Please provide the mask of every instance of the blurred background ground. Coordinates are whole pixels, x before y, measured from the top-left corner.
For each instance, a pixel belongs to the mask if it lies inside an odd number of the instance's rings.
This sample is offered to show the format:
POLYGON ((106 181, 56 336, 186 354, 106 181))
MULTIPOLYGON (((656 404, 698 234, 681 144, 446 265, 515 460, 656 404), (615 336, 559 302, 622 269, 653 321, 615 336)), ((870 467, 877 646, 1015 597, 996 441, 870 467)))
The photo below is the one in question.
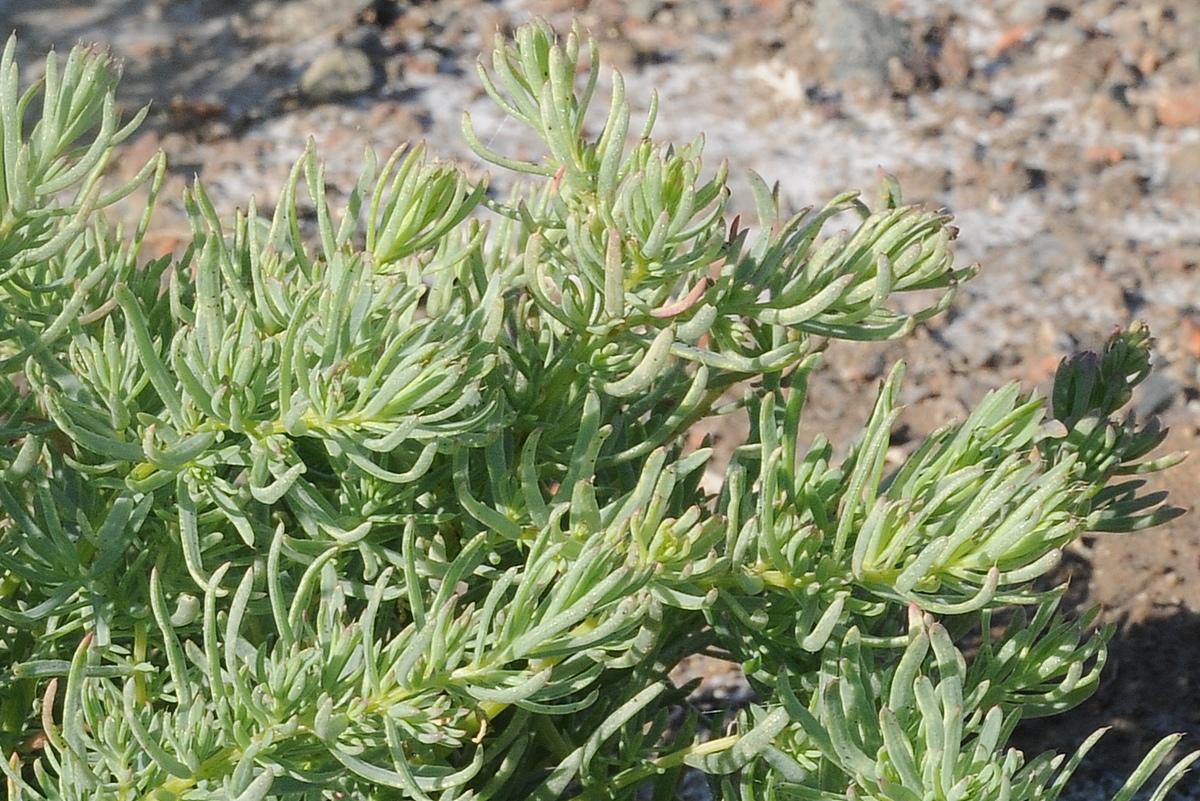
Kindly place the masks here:
MULTIPOLYGON (((120 99, 131 110, 150 102, 150 119, 113 169, 129 175, 160 147, 170 155, 171 175, 150 245, 161 254, 177 249, 188 233, 180 199, 184 185, 198 174, 221 212, 245 208, 251 195, 267 211, 310 136, 325 159, 333 198, 351 189, 367 146, 384 156, 400 143, 425 139, 435 153, 483 170, 459 133, 462 110, 469 110, 482 139, 499 152, 530 157, 537 143, 489 104, 474 72, 493 35, 540 14, 564 29, 576 17, 601 40, 604 61, 623 70, 634 107, 645 109, 653 88, 661 95, 656 138, 684 143, 703 131, 708 165, 728 159, 734 177, 752 169, 780 184, 790 209, 821 203, 847 188, 874 194, 880 168, 898 176, 908 199, 951 210, 959 225, 958 258, 984 267, 948 312, 903 344, 833 347, 813 391, 807 426, 844 446, 868 414, 876 386, 895 358, 907 359, 906 415, 893 440, 903 450, 948 419, 961 419, 988 389, 1010 379, 1044 391, 1059 359, 1081 348, 1097 348, 1114 327, 1143 318, 1157 335, 1156 372, 1134 400, 1140 415, 1159 414, 1172 429, 1169 446, 1194 451, 1200 438, 1200 4, 1193 0, 984 0, 969 4, 931 0, 426 0, 0 0, 0 27, 18 31, 21 62, 34 71, 48 48, 97 41, 125 62, 120 99)), ((1070 555, 1074 601, 1101 605, 1119 627, 1103 689, 1079 710, 1020 730, 1019 744, 1028 750, 1069 749, 1097 726, 1110 725, 1093 772, 1127 770, 1159 736, 1174 730, 1200 734, 1200 518, 1190 514, 1155 532, 1128 538, 1090 537, 1070 555)), ((1175 504, 1193 509, 1200 500, 1200 471, 1194 458, 1162 478, 1175 504)), ((746 183, 735 179, 731 212, 752 220, 746 183)), ((714 674, 712 692, 735 692, 714 674)), ((715 432, 727 442, 737 435, 734 425, 715 432)))

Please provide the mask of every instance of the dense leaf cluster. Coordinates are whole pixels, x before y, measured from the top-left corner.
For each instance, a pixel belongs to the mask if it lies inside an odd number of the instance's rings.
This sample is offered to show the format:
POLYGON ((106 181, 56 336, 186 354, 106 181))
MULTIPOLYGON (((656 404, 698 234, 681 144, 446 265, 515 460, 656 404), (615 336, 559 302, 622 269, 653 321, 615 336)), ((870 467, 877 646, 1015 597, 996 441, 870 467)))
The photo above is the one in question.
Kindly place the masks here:
MULTIPOLYGON (((298 162, 272 214, 221 219, 198 183, 186 196, 193 237, 182 258, 139 259, 150 211, 132 234, 105 225, 101 209, 163 179, 161 156, 119 189, 101 188, 112 150, 135 126, 117 124, 108 60, 78 49, 22 92, 10 42, 0 68, 0 738, 8 799, 441 798, 673 797, 687 768, 708 772, 723 798, 1053 800, 1093 739, 1069 761, 1005 749, 1018 718, 1066 710, 1095 690, 1107 634, 1057 613, 1059 592, 1032 589, 1082 532, 1141 529, 1176 513, 1132 477, 1173 461, 1145 461, 1163 432, 1115 418, 1148 368, 1149 335, 1140 325, 1115 334, 1103 352, 1063 362, 1049 405, 1011 385, 988 395, 966 421, 945 426, 889 475, 884 465, 904 367, 892 370, 852 452, 838 460, 826 440, 798 441, 807 383, 828 339, 895 339, 943 308, 974 268, 955 269, 947 215, 905 205, 890 179, 871 208, 852 193, 786 218, 772 189, 750 175, 758 223, 725 220, 726 169, 703 179, 700 140, 678 149, 652 140, 653 110, 634 143, 620 74, 598 137, 586 120, 601 75, 591 43, 533 22, 497 45, 483 83, 498 105, 545 140, 545 160, 529 164, 492 152, 464 125, 478 153, 529 181, 502 200, 420 147, 366 167, 344 208, 332 209, 313 149, 298 162), (742 662, 759 698, 726 730, 705 722, 665 676, 681 656, 708 650, 742 662), (710 449, 688 450, 683 435, 699 420, 745 408, 754 423, 716 498, 699 488, 710 449), (1032 612, 993 632, 991 614, 1015 604, 1032 612), (982 627, 984 644, 967 660, 957 640, 982 627)), ((1140 787, 1174 742, 1170 737, 1148 757, 1126 789, 1140 787)))

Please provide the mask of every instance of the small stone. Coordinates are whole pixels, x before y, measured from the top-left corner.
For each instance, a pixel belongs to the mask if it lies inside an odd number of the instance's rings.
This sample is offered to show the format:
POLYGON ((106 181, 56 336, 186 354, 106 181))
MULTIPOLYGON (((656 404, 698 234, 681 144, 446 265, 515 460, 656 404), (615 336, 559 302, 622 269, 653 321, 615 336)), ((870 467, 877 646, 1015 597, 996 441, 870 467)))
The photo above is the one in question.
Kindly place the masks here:
POLYGON ((1172 406, 1181 393, 1182 387, 1160 369, 1152 372, 1138 388, 1135 396, 1134 409, 1136 416, 1141 419, 1164 413, 1172 406))
POLYGON ((1141 105, 1136 107, 1134 114, 1134 119, 1138 131, 1149 134, 1153 132, 1161 121, 1154 110, 1150 106, 1141 105))
POLYGON ((901 96, 907 96, 912 94, 916 91, 918 84, 917 76, 899 57, 894 57, 888 61, 888 74, 890 86, 895 94, 901 96))
POLYGON ((937 75, 943 86, 956 87, 966 82, 970 74, 971 68, 971 59, 970 52, 965 44, 956 36, 948 36, 942 44, 941 51, 936 61, 935 68, 937 75))
POLYGON ((1155 98, 1155 109, 1158 121, 1162 126, 1175 128, 1192 126, 1200 124, 1200 86, 1177 89, 1161 93, 1155 98))
POLYGON ((1150 75, 1156 71, 1161 63, 1161 59, 1158 53, 1154 49, 1148 48, 1138 57, 1138 69, 1144 75, 1150 75))
POLYGON ((1068 94, 1082 90, 1090 92, 1094 91, 1106 82, 1112 85, 1120 82, 1119 68, 1123 66, 1120 50, 1117 44, 1110 39, 1096 38, 1084 42, 1073 49, 1070 55, 1071 69, 1060 72, 1055 79, 1055 90, 1068 94))
POLYGON ((834 77, 839 80, 859 81, 878 86, 887 86, 890 76, 889 64, 895 59, 905 60, 911 57, 913 47, 908 27, 899 19, 881 12, 874 4, 853 0, 818 0, 815 12, 815 20, 821 36, 835 54, 834 77))
POLYGON ((1124 160, 1126 156, 1125 152, 1119 147, 1109 144, 1097 144, 1088 147, 1085 151, 1085 157, 1089 163, 1100 166, 1110 166, 1118 163, 1124 160))
MULTIPOLYGON (((1085 102, 1084 113, 1110 132, 1129 133, 1138 129, 1140 124, 1137 118, 1139 109, 1146 107, 1134 107, 1122 102, 1108 93, 1098 92, 1085 102)), ((1148 112, 1153 115, 1152 111, 1148 112)))
POLYGON ((702 26, 719 24, 725 21, 728 10, 725 3, 720 0, 686 0, 677 7, 677 14, 690 25, 698 25, 702 26))
POLYGON ((1146 194, 1148 180, 1143 171, 1143 167, 1134 161, 1126 160, 1105 169, 1099 174, 1093 194, 1092 206, 1093 210, 1107 216, 1118 216, 1127 209, 1134 208, 1146 194))
POLYGON ((631 0, 626 5, 626 9, 630 18, 639 23, 650 23, 666 6, 665 0, 631 0))
POLYGON ((1196 359, 1200 359, 1200 324, 1192 322, 1189 318, 1184 318, 1182 326, 1184 347, 1187 352, 1196 359))
POLYGON ((1047 17, 1049 3, 1045 0, 1017 0, 1009 10, 1007 16, 1018 23, 1038 23, 1047 17))
POLYGON ((375 82, 374 68, 364 52, 356 48, 338 47, 317 57, 305 71, 300 80, 300 92, 306 98, 315 102, 328 102, 361 94, 369 90, 375 82))
POLYGON ((624 36, 614 36, 599 41, 599 47, 600 57, 604 64, 624 69, 632 67, 641 61, 643 53, 635 43, 632 37, 624 36))
POLYGON ((1200 148, 1190 143, 1184 143, 1166 154, 1166 184, 1171 192, 1186 198, 1184 202, 1191 204, 1200 204, 1200 183, 1196 180, 1200 172, 1200 148))
POLYGON ((994 59, 1008 52, 1018 45, 1027 42, 1031 34, 1031 27, 1027 24, 1022 24, 1009 27, 1002 31, 987 49, 987 55, 994 59))

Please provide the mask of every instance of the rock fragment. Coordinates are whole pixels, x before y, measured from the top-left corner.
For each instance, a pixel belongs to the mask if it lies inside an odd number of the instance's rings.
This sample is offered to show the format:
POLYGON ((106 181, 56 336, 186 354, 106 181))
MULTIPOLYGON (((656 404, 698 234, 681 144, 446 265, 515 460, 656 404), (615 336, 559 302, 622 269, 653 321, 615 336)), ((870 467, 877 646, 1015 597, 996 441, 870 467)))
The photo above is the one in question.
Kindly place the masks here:
POLYGON ((363 94, 371 88, 375 81, 374 69, 367 55, 360 48, 338 47, 319 55, 302 74, 299 86, 301 95, 308 100, 319 103, 334 101, 363 94))
POLYGON ((904 61, 911 57, 912 43, 907 25, 897 18, 884 13, 873 4, 854 0, 818 0, 815 11, 815 22, 825 43, 835 54, 833 77, 838 80, 886 86, 895 67, 889 68, 894 59, 904 61))
POLYGON ((1200 124, 1200 86, 1194 86, 1167 91, 1160 94, 1155 98, 1155 109, 1158 121, 1161 125, 1172 128, 1179 128, 1193 126, 1200 124))

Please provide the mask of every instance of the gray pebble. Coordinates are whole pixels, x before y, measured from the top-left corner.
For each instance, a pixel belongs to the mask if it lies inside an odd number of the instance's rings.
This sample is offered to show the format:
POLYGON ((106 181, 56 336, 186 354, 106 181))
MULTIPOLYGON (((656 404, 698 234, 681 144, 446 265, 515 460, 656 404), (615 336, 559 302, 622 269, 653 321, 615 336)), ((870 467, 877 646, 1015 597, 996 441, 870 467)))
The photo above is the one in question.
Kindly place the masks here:
POLYGON ((1008 18, 1015 23, 1034 23, 1039 22, 1045 18, 1048 11, 1049 4, 1047 0, 1015 0, 1009 11, 1008 18))
POLYGON ((630 18, 640 23, 647 23, 652 21, 658 13, 666 7, 664 0, 630 0, 625 5, 625 11, 630 18))
POLYGON ((815 21, 822 38, 835 54, 833 77, 837 79, 887 85, 889 78, 889 61, 906 58, 911 48, 911 38, 906 25, 898 19, 882 12, 873 4, 856 0, 818 0, 815 11, 815 21))
POLYGON ((375 82, 374 69, 368 57, 363 51, 356 48, 338 47, 317 57, 301 76, 299 88, 303 97, 316 102, 327 102, 361 94, 369 90, 375 82))
POLYGON ((1172 406, 1182 391, 1182 387, 1165 373, 1161 363, 1135 391, 1134 402, 1134 411, 1139 420, 1164 413, 1172 406))
POLYGON ((721 0, 687 0, 679 5, 679 14, 692 24, 707 25, 712 25, 720 23, 726 19, 727 11, 727 4, 721 0))

